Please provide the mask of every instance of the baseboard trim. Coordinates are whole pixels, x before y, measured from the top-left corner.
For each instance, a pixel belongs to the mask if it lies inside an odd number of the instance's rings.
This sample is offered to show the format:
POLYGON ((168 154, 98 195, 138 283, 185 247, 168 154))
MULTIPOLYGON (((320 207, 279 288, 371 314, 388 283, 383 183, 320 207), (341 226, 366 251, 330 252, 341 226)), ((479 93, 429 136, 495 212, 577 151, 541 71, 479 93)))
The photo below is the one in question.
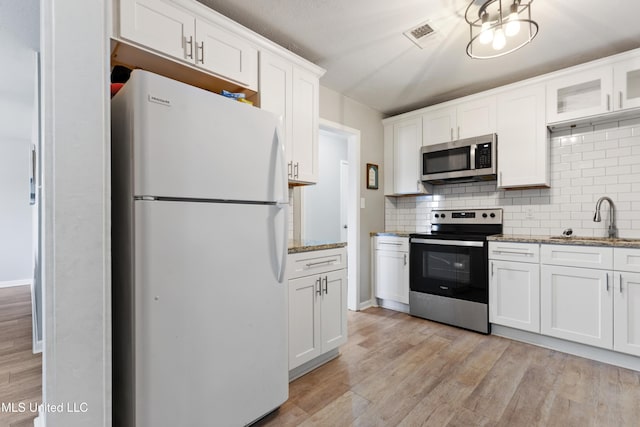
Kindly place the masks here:
POLYGON ((409 305, 399 302, 391 300, 387 300, 379 298, 377 298, 377 302, 379 307, 409 314, 409 305))
POLYGON ((529 332, 515 329, 499 325, 491 324, 491 334, 558 351, 617 366, 637 371, 640 371, 640 357, 630 355, 587 345, 529 332))
POLYGON ((364 302, 359 303, 358 307, 358 311, 361 311, 375 306, 375 304, 371 301, 373 300, 369 300, 364 302))
POLYGON ((31 279, 22 279, 24 280, 4 281, 0 281, 0 288, 16 287, 17 286, 31 285, 32 283, 31 279))
POLYGON ((290 382, 310 372, 320 366, 334 359, 339 356, 339 350, 340 349, 336 348, 313 359, 289 371, 289 382, 290 382))

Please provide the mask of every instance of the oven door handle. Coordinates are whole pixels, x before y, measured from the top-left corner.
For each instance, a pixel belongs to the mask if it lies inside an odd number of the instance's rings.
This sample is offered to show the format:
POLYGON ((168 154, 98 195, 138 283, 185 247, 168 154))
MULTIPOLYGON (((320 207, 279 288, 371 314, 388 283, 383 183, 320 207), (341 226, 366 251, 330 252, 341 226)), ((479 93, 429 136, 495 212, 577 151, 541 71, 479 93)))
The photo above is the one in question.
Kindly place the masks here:
POLYGON ((484 247, 484 241, 473 241, 451 240, 429 239, 416 238, 412 238, 411 243, 429 244, 451 246, 477 247, 484 247))

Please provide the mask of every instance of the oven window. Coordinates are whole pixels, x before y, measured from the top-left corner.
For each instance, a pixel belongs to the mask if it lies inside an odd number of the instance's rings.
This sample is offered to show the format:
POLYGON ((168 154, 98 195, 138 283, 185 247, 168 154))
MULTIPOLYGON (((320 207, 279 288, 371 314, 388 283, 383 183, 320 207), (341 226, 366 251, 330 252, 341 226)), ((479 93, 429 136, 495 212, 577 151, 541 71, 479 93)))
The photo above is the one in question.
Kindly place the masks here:
POLYGON ((460 147, 461 148, 450 149, 434 152, 423 153, 423 175, 431 174, 466 170, 470 169, 470 146, 460 147))
POLYGON ((410 257, 410 286, 412 291, 434 294, 483 303, 488 303, 488 298, 487 258, 485 249, 481 247, 453 246, 433 244, 412 243, 410 257))

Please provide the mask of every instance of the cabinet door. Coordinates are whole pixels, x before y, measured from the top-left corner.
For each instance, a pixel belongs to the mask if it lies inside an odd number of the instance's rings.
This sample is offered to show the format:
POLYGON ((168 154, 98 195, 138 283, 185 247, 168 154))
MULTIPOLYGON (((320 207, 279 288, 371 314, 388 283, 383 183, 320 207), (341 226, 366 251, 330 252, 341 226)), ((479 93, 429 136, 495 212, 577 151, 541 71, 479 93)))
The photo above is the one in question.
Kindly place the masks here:
POLYGON ((496 96, 490 96, 461 104, 457 108, 457 130, 456 128, 457 139, 460 139, 484 135, 496 132, 496 96))
POLYGON ((613 110, 611 95, 613 74, 610 66, 599 68, 573 74, 550 81, 547 85, 547 123, 553 123, 607 113, 613 110))
POLYGON ((409 283, 408 252, 376 250, 376 255, 375 278, 375 296, 382 299, 395 301, 407 304, 409 303, 409 283))
POLYGON ((320 275, 315 275, 289 280, 289 370, 294 368, 320 355, 322 351, 322 345, 320 332, 321 310, 320 299, 320 275))
POLYGON ((422 144, 422 117, 408 119, 394 125, 394 194, 415 194, 421 192, 420 169, 420 148, 422 144))
POLYGON ((319 126, 318 122, 319 112, 319 79, 311 73, 294 67, 293 71, 292 94, 292 154, 294 161, 293 167, 294 181, 313 183, 318 181, 318 136, 319 126))
POLYGON ((625 273, 615 272, 616 289, 614 300, 614 350, 638 356, 640 356, 640 274, 636 273, 625 273))
MULTIPOLYGON (((292 163, 292 127, 291 123, 292 113, 293 88, 292 84, 293 76, 293 68, 290 62, 262 50, 260 54, 260 108, 271 112, 275 114, 279 117, 281 125, 280 133, 284 141, 288 165, 292 163)), ((292 167, 289 167, 289 178, 292 178, 292 167)))
POLYGON ((640 107, 640 58, 630 60, 620 63, 614 65, 614 95, 615 99, 614 106, 615 110, 621 110, 631 108, 640 107))
POLYGON ((169 2, 161 0, 120 0, 120 37, 138 43, 144 46, 158 51, 169 56, 193 62, 195 57, 195 18, 190 14, 169 2))
POLYGON ((258 91, 258 78, 257 49, 239 37, 227 31, 202 20, 197 20, 196 25, 195 49, 196 65, 214 73, 224 78, 238 83, 242 86, 258 91))
POLYGON ((423 116, 423 140, 422 145, 425 146, 432 145, 440 143, 449 142, 455 139, 454 131, 455 133, 457 130, 456 119, 456 107, 450 107, 431 111, 430 111, 423 116))
POLYGON ((498 188, 509 188, 539 186, 549 187, 550 183, 549 162, 549 145, 545 114, 545 89, 544 84, 516 89, 506 93, 500 94, 497 99, 497 131, 499 140, 498 159, 498 188))
POLYGON ((613 283, 609 271, 592 269, 545 265, 541 266, 541 333, 547 335, 578 342, 599 347, 611 349, 613 344, 613 283))
POLYGON ((501 261, 491 261, 489 292, 490 322, 501 325, 538 333, 540 332, 540 283, 539 264, 501 261))
POLYGON ((327 273, 322 276, 321 318, 321 329, 322 351, 323 353, 338 347, 347 341, 347 270, 343 269, 327 273))

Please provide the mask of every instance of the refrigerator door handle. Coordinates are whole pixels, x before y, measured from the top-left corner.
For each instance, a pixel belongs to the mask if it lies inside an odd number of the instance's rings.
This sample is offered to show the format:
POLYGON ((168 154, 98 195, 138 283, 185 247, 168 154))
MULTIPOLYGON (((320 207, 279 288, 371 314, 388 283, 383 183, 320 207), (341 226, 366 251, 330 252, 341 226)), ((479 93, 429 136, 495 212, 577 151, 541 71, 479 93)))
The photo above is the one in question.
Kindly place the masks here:
MULTIPOLYGON (((283 283, 284 278, 286 269, 286 264, 288 252, 288 203, 278 203, 275 205, 284 215, 284 227, 282 231, 282 240, 281 259, 277 279, 279 283, 283 283)), ((274 225, 275 228, 275 222, 274 225)))
POLYGON ((279 199, 277 194, 274 195, 275 200, 280 203, 289 203, 287 191, 288 187, 287 166, 285 148, 281 141, 280 132, 279 127, 277 127, 274 136, 274 143, 276 146, 277 155, 280 157, 279 167, 280 166, 281 173, 280 175, 277 173, 278 169, 278 164, 274 165, 274 180, 277 182, 274 182, 274 193, 276 190, 278 177, 279 175, 281 179, 282 191, 281 199, 279 199))

